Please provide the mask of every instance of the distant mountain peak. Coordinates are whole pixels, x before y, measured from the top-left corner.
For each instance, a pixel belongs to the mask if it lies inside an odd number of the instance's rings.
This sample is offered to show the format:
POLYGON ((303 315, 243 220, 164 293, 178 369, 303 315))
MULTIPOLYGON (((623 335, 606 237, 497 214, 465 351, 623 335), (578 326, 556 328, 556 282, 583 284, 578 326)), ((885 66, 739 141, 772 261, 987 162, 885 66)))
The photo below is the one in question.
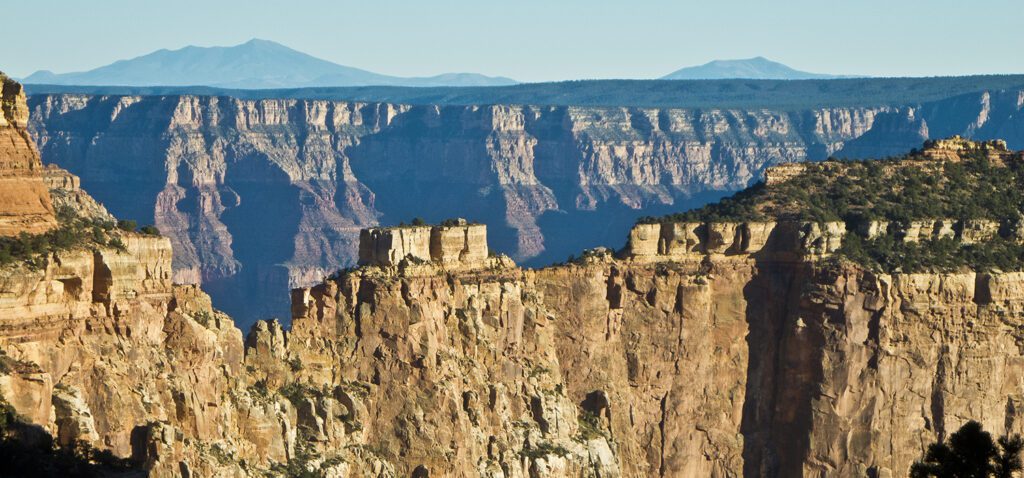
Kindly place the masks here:
POLYGON ((364 86, 495 86, 516 84, 515 80, 472 73, 443 74, 429 77, 407 78, 384 75, 335 63, 312 56, 271 40, 253 38, 236 46, 188 46, 175 50, 161 49, 139 57, 122 60, 89 71, 59 74, 43 70, 36 72, 23 80, 30 84, 79 85, 88 86, 204 86, 245 89, 364 86))
POLYGON ((781 80, 826 79, 841 78, 845 76, 826 74, 812 73, 794 69, 786 65, 761 56, 744 59, 717 59, 701 65, 683 68, 661 78, 668 80, 733 79, 765 79, 781 80))
MULTIPOLYGON (((239 45, 233 48, 263 48, 280 49, 295 51, 297 51, 281 43, 270 40, 258 38, 253 38, 239 45)), ((231 48, 233 47, 222 47, 225 48, 231 48)))

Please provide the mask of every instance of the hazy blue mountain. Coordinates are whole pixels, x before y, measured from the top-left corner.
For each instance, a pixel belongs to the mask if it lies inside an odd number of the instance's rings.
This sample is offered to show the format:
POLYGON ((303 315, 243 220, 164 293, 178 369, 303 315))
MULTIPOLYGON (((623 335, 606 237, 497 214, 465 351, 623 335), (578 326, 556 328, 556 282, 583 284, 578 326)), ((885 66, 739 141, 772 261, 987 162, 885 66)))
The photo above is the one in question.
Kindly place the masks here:
POLYGON ((24 83, 37 84, 143 86, 207 86, 246 89, 346 86, 494 86, 516 84, 513 79, 469 73, 456 73, 420 78, 406 78, 383 75, 361 69, 340 65, 308 55, 272 41, 254 39, 240 45, 228 47, 201 47, 191 46, 176 50, 163 49, 137 58, 122 60, 85 72, 58 74, 47 71, 36 72, 24 79, 24 83))
POLYGON ((801 80, 806 79, 824 79, 843 78, 847 76, 811 73, 797 70, 780 63, 769 60, 763 57, 757 57, 748 59, 728 60, 716 60, 702 65, 683 68, 661 78, 671 80, 743 79, 801 80))

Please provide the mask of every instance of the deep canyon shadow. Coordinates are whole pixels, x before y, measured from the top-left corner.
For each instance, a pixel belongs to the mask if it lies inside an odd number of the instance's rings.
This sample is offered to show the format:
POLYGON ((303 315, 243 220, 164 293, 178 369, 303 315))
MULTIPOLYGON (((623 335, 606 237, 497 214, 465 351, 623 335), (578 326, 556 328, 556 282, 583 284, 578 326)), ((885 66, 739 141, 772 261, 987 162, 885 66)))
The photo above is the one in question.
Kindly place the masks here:
POLYGON ((783 261, 767 257, 784 244, 793 244, 792 232, 776 229, 764 250, 756 255, 754 274, 743 290, 746 303, 748 359, 745 399, 740 430, 744 438, 743 456, 745 477, 768 478, 802 476, 804 462, 809 453, 813 419, 812 400, 818 394, 823 375, 821 361, 824 341, 819 323, 801 316, 804 297, 801 285, 810 279, 810 265, 800 261, 783 261))
POLYGON ((207 280, 204 285, 214 299, 215 306, 231 315, 242 330, 247 330, 256 320, 274 317, 287 321, 290 317, 289 274, 284 264, 293 257, 295 250, 294 242, 302 215, 300 203, 300 189, 291 183, 288 175, 264 157, 252 156, 240 159, 225 177, 225 185, 235 191, 240 199, 237 206, 226 209, 222 216, 222 221, 232 234, 232 250, 241 267, 237 275, 207 280))

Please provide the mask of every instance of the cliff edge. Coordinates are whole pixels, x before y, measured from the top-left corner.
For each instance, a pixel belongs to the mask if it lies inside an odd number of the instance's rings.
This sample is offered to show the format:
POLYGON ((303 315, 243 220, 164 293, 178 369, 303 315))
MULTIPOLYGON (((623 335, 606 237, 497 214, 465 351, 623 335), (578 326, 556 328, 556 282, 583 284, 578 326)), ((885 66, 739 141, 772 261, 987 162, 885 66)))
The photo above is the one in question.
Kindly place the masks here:
POLYGON ((29 113, 23 87, 0 71, 0 157, 0 236, 11 236, 23 232, 32 234, 45 232, 57 226, 54 211, 42 178, 42 164, 34 143, 27 132, 29 113))

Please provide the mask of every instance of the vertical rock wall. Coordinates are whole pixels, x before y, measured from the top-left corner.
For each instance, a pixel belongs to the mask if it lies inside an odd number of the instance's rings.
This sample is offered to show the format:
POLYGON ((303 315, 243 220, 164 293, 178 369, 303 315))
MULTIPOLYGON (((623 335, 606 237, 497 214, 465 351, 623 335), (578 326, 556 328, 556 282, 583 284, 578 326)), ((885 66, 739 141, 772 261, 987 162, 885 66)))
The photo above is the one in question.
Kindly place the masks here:
POLYGON ((27 132, 29 114, 24 91, 21 85, 0 73, 0 158, 0 236, 12 236, 22 232, 35 234, 47 231, 56 227, 55 213, 42 177, 42 164, 35 146, 27 132))

